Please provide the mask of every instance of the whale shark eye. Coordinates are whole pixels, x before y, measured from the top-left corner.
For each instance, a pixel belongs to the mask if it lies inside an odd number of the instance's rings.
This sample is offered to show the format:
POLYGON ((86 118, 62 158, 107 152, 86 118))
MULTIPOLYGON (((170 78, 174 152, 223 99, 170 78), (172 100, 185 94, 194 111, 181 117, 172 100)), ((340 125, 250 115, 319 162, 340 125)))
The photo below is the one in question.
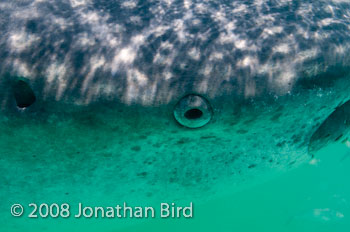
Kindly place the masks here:
POLYGON ((188 119, 196 119, 200 118, 203 114, 203 112, 199 109, 191 109, 187 111, 186 111, 184 116, 188 119))
POLYGON ((174 116, 177 122, 182 125, 189 128, 198 128, 203 126, 207 124, 211 120, 213 113, 212 109, 209 102, 203 97, 195 94, 187 95, 181 99, 179 101, 176 105, 174 111, 174 116))
POLYGON ((28 107, 33 104, 36 100, 35 94, 34 93, 30 86, 26 82, 22 80, 18 80, 13 86, 13 91, 17 106, 20 108, 24 108, 28 107))

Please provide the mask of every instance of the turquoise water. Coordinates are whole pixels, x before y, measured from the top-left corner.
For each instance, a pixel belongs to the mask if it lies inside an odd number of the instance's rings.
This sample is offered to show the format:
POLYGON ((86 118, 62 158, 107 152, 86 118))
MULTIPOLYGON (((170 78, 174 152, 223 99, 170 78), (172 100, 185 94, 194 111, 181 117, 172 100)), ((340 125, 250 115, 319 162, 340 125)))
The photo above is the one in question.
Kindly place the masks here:
MULTIPOLYGON (((215 198, 204 203, 192 198, 187 200, 194 201, 194 217, 189 219, 121 219, 84 219, 80 220, 44 219, 33 220, 29 219, 19 219, 19 224, 26 224, 29 232, 41 227, 46 231, 119 231, 123 232, 146 231, 201 231, 240 232, 261 231, 292 232, 296 231, 321 232, 340 232, 347 231, 350 227, 350 189, 349 185, 350 169, 350 150, 343 144, 335 144, 320 151, 313 160, 299 168, 286 173, 266 182, 250 187, 238 192, 215 198)), ((104 199, 90 199, 95 203, 104 199)), ((13 231, 18 231, 15 227, 13 231)))
POLYGON ((344 144, 335 144, 320 151, 310 163, 283 175, 277 178, 242 191, 204 203, 195 206, 195 217, 191 219, 149 221, 143 224, 132 226, 121 231, 127 232, 136 231, 232 231, 242 232, 259 231, 279 231, 338 232, 348 231, 350 227, 350 187, 349 183, 350 173, 350 151, 344 144))

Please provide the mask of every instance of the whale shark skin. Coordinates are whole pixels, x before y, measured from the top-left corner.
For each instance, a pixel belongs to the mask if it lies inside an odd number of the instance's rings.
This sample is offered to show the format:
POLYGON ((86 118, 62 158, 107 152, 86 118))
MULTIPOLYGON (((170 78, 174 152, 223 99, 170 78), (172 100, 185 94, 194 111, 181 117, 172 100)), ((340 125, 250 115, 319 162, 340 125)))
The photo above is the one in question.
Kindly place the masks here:
POLYGON ((307 1, 191 1, 187 0, 141 1, 67 0, 61 1, 30 0, 26 1, 0 1, 0 108, 0 179, 2 184, 0 199, 6 199, 0 208, 5 221, 11 204, 18 202, 72 201, 97 199, 109 202, 119 199, 137 202, 144 200, 201 199, 228 191, 235 191, 248 183, 259 181, 297 167, 306 162, 326 143, 343 139, 347 133, 347 120, 350 80, 350 3, 341 0, 307 1), (190 94, 202 97, 209 105, 213 116, 207 124, 199 128, 188 128, 178 123, 174 115, 175 104, 190 94), (16 93, 28 103, 19 107, 16 93))

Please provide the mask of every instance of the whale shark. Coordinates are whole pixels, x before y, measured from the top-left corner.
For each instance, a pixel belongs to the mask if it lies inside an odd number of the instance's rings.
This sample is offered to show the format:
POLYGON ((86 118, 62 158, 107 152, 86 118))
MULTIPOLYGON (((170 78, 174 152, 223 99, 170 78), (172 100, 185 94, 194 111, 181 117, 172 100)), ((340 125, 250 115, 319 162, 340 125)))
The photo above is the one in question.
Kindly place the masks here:
POLYGON ((343 0, 296 1, 282 0, 237 0, 233 1, 189 0, 63 0, 59 1, 29 0, 18 1, 2 0, 0 5, 0 179, 1 219, 11 226, 20 223, 11 217, 9 210, 12 203, 71 201, 98 199, 109 202, 117 200, 137 201, 203 199, 229 191, 235 191, 248 184, 258 182, 292 169, 310 161, 322 147, 329 143, 346 140, 348 133, 350 105, 349 100, 350 76, 350 2, 343 0))

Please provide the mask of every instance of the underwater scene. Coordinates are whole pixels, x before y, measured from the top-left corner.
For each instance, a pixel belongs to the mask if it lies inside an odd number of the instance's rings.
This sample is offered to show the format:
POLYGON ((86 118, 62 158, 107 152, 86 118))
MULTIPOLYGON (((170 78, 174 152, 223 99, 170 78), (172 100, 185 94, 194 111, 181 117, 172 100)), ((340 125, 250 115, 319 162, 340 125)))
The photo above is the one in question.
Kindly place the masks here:
POLYGON ((0 231, 8 232, 55 231, 215 231, 226 232, 275 231, 342 232, 350 229, 350 0, 52 0, 0 0, 0 231))

